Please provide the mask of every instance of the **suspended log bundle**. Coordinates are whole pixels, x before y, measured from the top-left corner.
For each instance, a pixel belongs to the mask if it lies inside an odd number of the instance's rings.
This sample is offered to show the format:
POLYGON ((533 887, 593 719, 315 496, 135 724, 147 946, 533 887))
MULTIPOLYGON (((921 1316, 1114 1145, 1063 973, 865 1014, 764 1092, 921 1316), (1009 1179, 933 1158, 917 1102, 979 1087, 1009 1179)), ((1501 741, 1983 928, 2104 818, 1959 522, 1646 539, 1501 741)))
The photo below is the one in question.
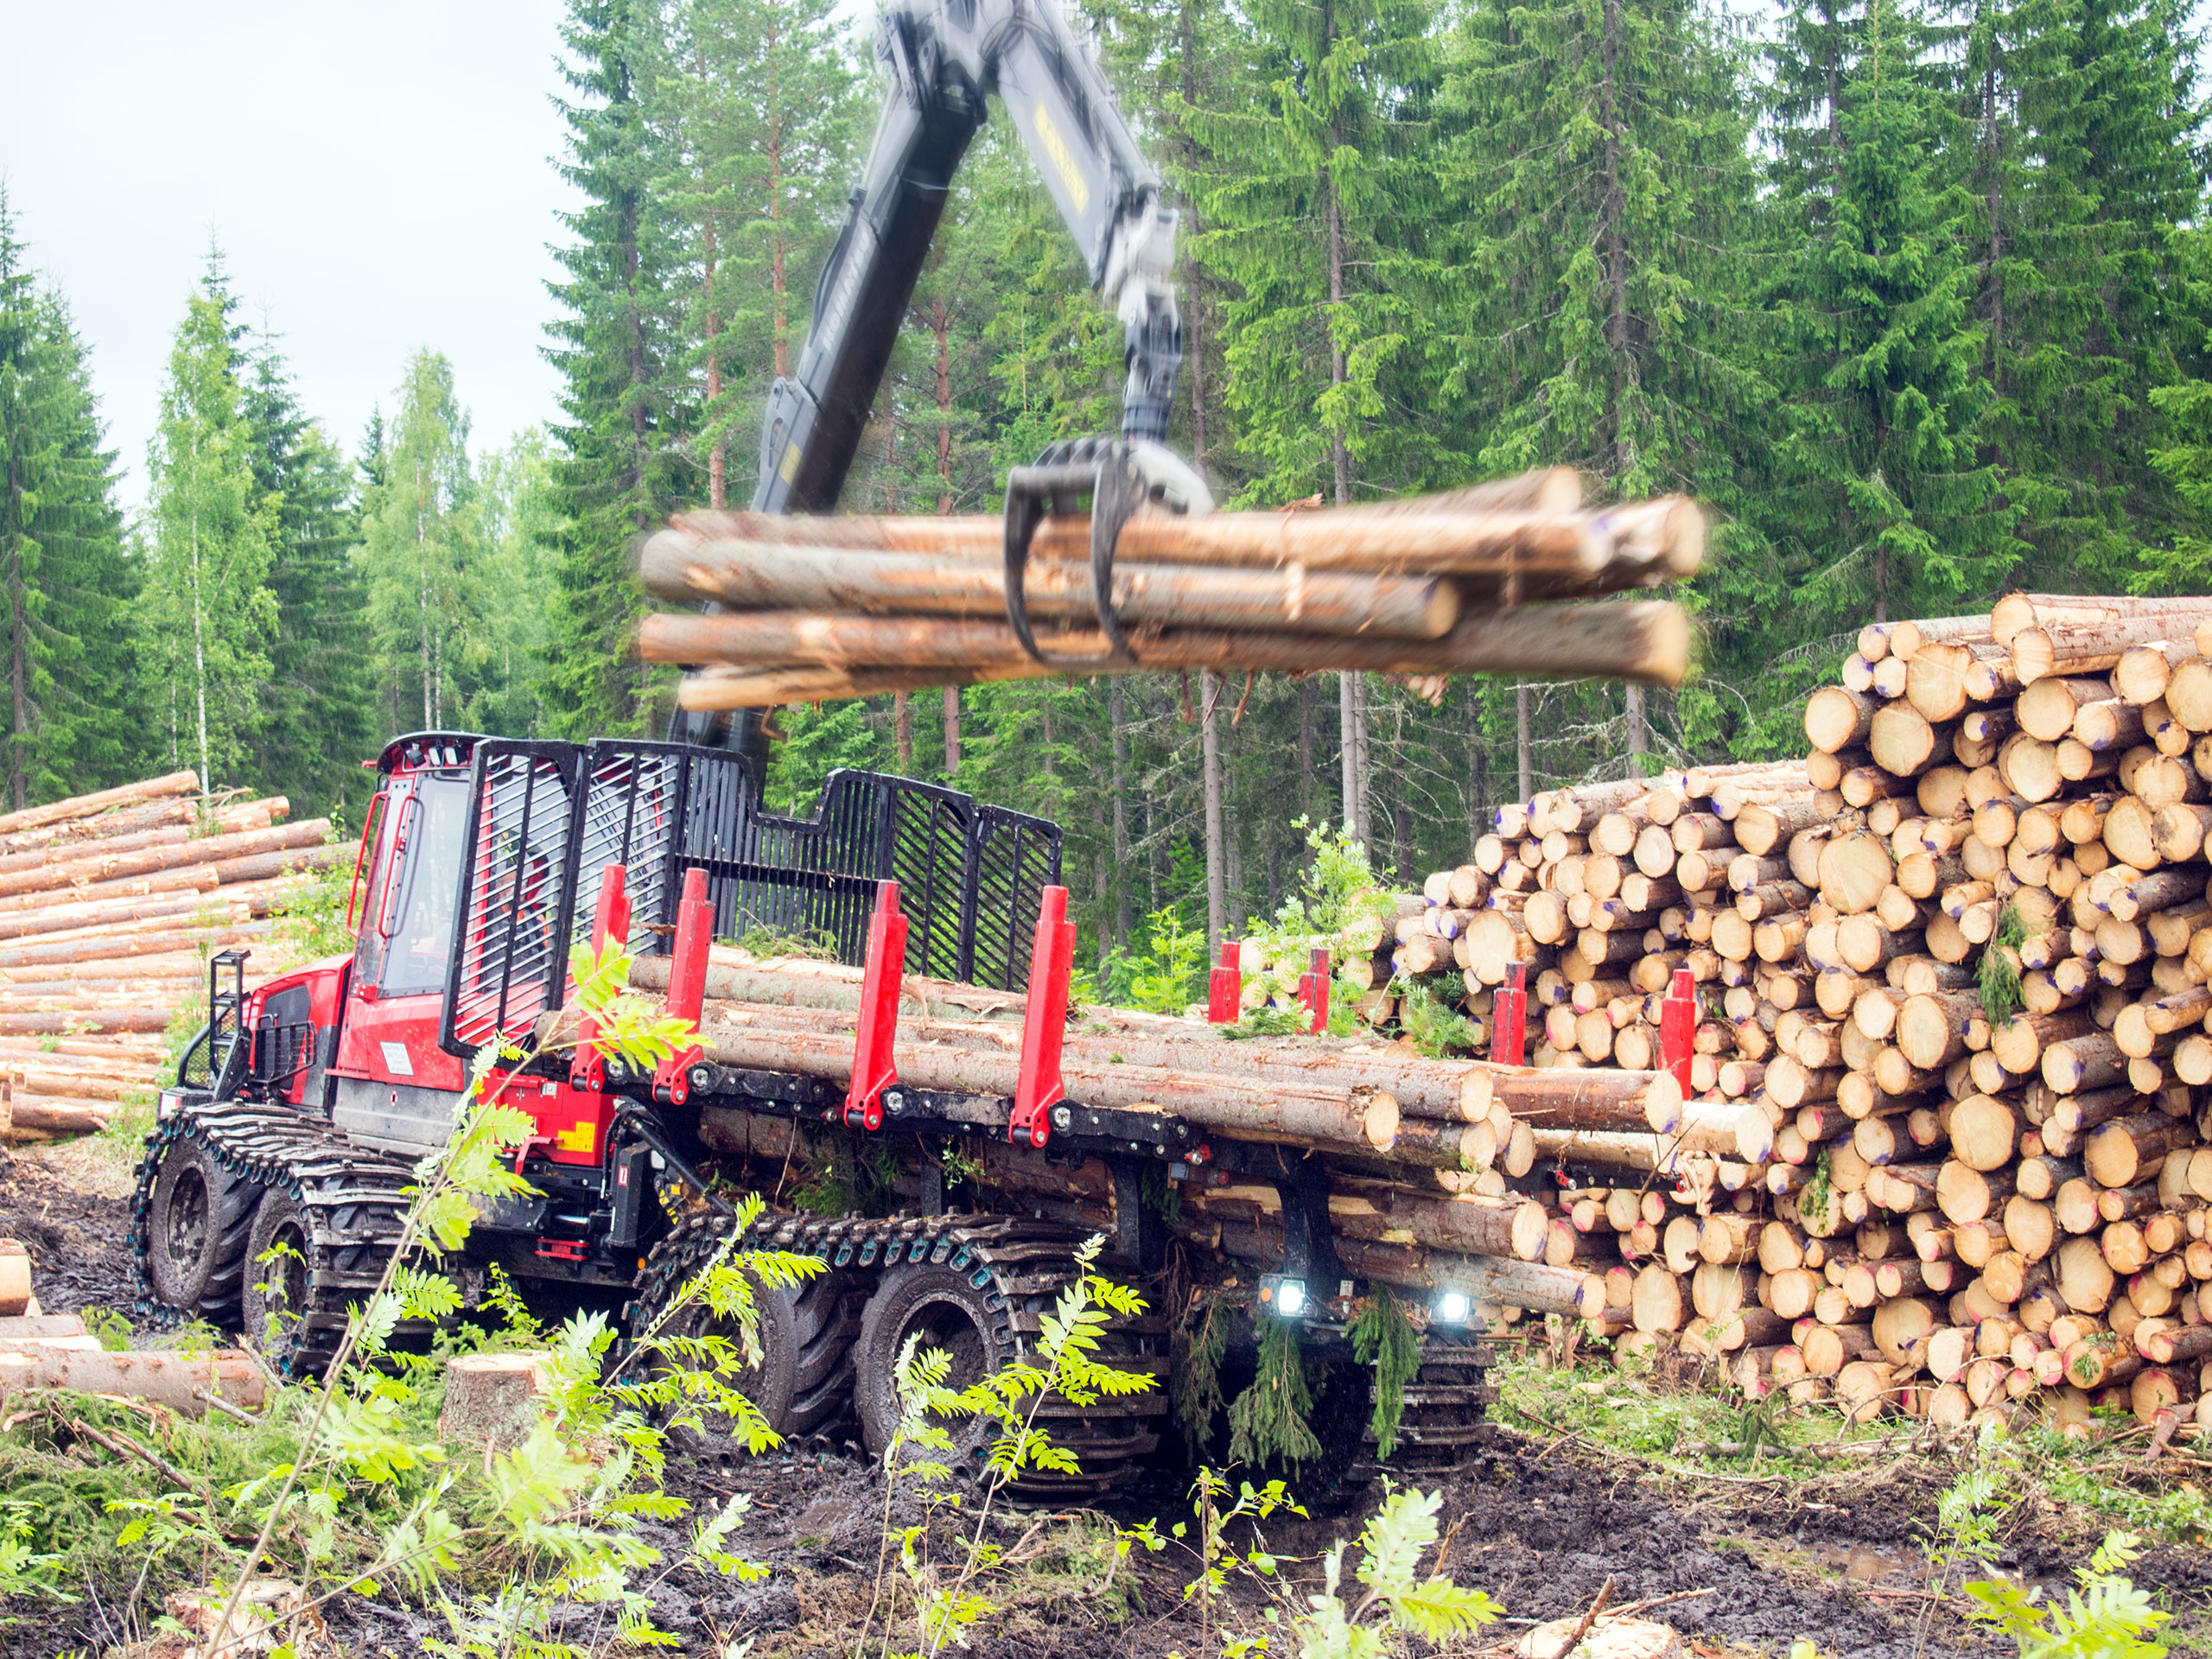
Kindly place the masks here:
POLYGON ((1960 1422, 2043 1406, 2075 1433, 2096 1403, 2198 1421, 2200 1361, 2212 1354, 2212 601, 2010 596, 1987 613, 1868 627, 1840 678, 1808 699, 1806 758, 1591 785, 1503 808, 1463 869, 1439 873, 1400 902, 1367 979, 1378 1024, 1419 998, 1462 1017, 1471 1052, 1493 1052, 1500 988, 1516 963, 1525 981, 1528 1074, 1641 1102, 1642 1123, 1577 1117, 1576 1094, 1516 1084, 1541 1168, 1496 1166, 1549 1211, 1544 1262, 1601 1272, 1618 1286, 1599 1324, 1632 1352, 1666 1342, 1717 1362, 1743 1387, 1960 1422), (1661 998, 1683 969, 1697 992, 1685 1088, 1661 1068, 1661 998))
POLYGON ((678 696, 687 709, 724 709, 1049 676, 1083 658, 1083 672, 1203 668, 1220 672, 1344 671, 1430 676, 1496 671, 1679 683, 1688 669, 1688 619, 1672 603, 1558 604, 1669 584, 1694 573, 1701 563, 1706 529, 1701 511, 1685 497, 1585 509, 1575 474, 1554 468, 1470 490, 1349 508, 1182 515, 1146 509, 1126 521, 1115 541, 1110 607, 1130 650, 1114 652, 1098 620, 1089 518, 1047 515, 1036 531, 1021 588, 1021 606, 1051 665, 1027 648, 1008 616, 1005 520, 997 517, 790 518, 742 512, 684 514, 639 547, 639 577, 652 594, 695 608, 645 617, 637 643, 645 658, 689 664, 678 696))
POLYGON ((6 1094, 0 1137, 22 1142, 103 1129, 124 1102, 149 1095, 165 1081, 166 1033, 181 1007, 205 1003, 209 954, 229 947, 250 950, 249 985, 276 966, 273 911, 301 889, 301 874, 352 857, 352 849, 331 846, 327 820, 288 823, 289 805, 282 797, 245 800, 200 795, 195 773, 181 772, 0 816, 0 1075, 6 1094))

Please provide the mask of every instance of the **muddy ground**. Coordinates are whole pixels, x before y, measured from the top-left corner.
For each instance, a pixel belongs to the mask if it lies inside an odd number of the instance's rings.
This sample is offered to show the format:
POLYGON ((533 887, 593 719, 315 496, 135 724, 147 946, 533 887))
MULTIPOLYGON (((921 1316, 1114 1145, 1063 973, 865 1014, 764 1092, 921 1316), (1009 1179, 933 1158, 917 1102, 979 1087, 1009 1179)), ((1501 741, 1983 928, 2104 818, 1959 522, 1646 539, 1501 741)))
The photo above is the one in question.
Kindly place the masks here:
MULTIPOLYGON (((1961 1598, 1933 1596, 1924 1544, 1953 1468, 1922 1456, 1876 1459, 1809 1473, 1660 1477, 1576 1435, 1500 1433, 1487 1466, 1446 1489, 1444 1570, 1491 1593, 1516 1623, 1442 1651, 1465 1656, 1500 1650, 1529 1622, 1578 1615, 1610 1583, 1611 1605, 1657 1601, 1646 1615, 1676 1627, 1692 1656, 1783 1654, 1801 1637, 1827 1653, 1883 1659, 2005 1651, 1963 1624, 1961 1598)), ((849 1449, 820 1443, 801 1452, 682 1472, 679 1490, 702 1505, 744 1491, 753 1504, 739 1547, 773 1569, 756 1587, 681 1572, 654 1586, 657 1618, 691 1654, 724 1653, 732 1641, 754 1637, 752 1659, 798 1659, 846 1653, 873 1585, 883 1503, 880 1484, 849 1449)), ((1198 1659, 1202 1630, 1183 1591, 1197 1568, 1179 1545, 1113 1567, 1108 1534, 1096 1522, 1011 1516, 998 1539, 1017 1564, 991 1590, 1006 1606, 973 1640, 982 1659, 1152 1659, 1179 1650, 1198 1659)), ((48 1309, 129 1308, 134 1292, 128 1243, 128 1167, 109 1153, 60 1147, 0 1157, 0 1232, 29 1246, 41 1300, 48 1309)), ((0 1656, 41 1659, 65 1653, 99 1654, 148 1631, 122 1585, 94 1585, 71 1607, 0 1605, 0 1656)), ((2011 1516, 1999 1565, 2057 1587, 2094 1546, 2104 1523, 2031 1499, 2011 1516)), ((2212 1655, 2212 1553, 2164 1547, 2137 1564, 2136 1582, 2158 1589, 2177 1616, 2174 1652, 2212 1655)), ((410 1655, 447 1631, 420 1615, 347 1596, 327 1606, 334 1653, 410 1655)), ((1355 1516, 1270 1524, 1266 1539, 1295 1586, 1338 1536, 1357 1531, 1355 1516)), ((1181 1472, 1165 1470, 1111 1519, 1187 1520, 1181 1472)), ((578 1607, 558 1635, 580 1645, 613 1647, 611 1616, 578 1607)), ((1248 1619, 1265 1597, 1241 1587, 1235 1599, 1248 1619)), ((661 1541, 678 1554, 687 1526, 661 1541)))

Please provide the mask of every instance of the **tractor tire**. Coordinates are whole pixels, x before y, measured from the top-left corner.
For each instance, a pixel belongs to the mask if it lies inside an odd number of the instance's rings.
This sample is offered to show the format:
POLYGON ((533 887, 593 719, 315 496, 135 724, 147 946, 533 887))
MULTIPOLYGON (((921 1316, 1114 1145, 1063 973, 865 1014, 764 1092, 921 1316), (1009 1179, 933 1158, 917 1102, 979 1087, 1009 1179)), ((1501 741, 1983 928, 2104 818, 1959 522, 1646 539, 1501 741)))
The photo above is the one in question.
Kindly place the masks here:
MULTIPOLYGON (((962 1389, 1033 1351, 1027 1337, 1081 1271, 1070 1254, 1051 1253, 1051 1247, 1014 1247, 999 1253, 979 1244, 978 1255, 1002 1255, 982 1266, 933 1262, 892 1268, 868 1305, 854 1353, 854 1402, 868 1451, 880 1459, 898 1430, 899 1406, 895 1379, 900 1353, 910 1338, 918 1338, 918 1351, 942 1350, 952 1358, 945 1385, 962 1389)), ((1033 1426, 1079 1465, 1075 1474, 1028 1466, 1012 1482, 1008 1494, 1016 1503, 1052 1504, 1094 1502, 1132 1483, 1157 1452, 1166 1365, 1159 1319, 1117 1321, 1102 1334, 1097 1358, 1119 1369, 1150 1373, 1156 1381, 1152 1392, 1080 1405, 1055 1395, 1037 1405, 1033 1426)), ((1003 1429, 993 1419, 981 1417, 947 1424, 955 1445, 945 1460, 960 1478, 982 1484, 990 1446, 1003 1429)))
MULTIPOLYGON (((868 1452, 880 1460, 896 1434, 900 1416, 895 1373, 908 1338, 918 1337, 918 1353, 940 1349, 952 1360, 944 1386, 960 1391, 992 1375, 1020 1354, 1005 1299, 972 1283, 970 1274, 943 1264, 923 1264, 887 1274, 866 1306, 858 1342, 853 1351, 855 1407, 868 1452)), ((960 1476, 980 1478, 994 1425, 979 1417, 963 1423, 945 1423, 955 1442, 952 1452, 944 1459, 960 1476)))
MULTIPOLYGON (((781 1437, 811 1435, 847 1413, 849 1403, 852 1345, 859 1327, 859 1303, 849 1274, 832 1270, 817 1275, 793 1291, 754 1286, 761 1358, 731 1380, 781 1437)), ((709 1230, 681 1230, 655 1248, 640 1274, 640 1295, 629 1312, 633 1340, 652 1333, 695 1338, 720 1335, 735 1345, 741 1340, 737 1321, 720 1316, 702 1298, 663 1315, 696 1272, 714 1255, 721 1239, 709 1230)), ((707 1414, 699 1426, 680 1427, 676 1436, 693 1455, 716 1457, 742 1453, 746 1449, 721 1414, 707 1414)), ((664 1351, 652 1362, 664 1373, 679 1360, 664 1351)))
POLYGON ((173 1140, 155 1180, 146 1216, 147 1271, 156 1298, 163 1305, 227 1329, 237 1327, 249 1231, 262 1188, 222 1165, 197 1140, 173 1140))
POLYGON ((303 1206, 288 1192, 271 1189, 263 1198, 253 1217, 245 1247, 241 1298, 242 1329, 247 1340, 257 1344, 280 1374, 289 1374, 307 1355, 305 1317, 310 1302, 308 1259, 311 1241, 309 1222, 303 1206))

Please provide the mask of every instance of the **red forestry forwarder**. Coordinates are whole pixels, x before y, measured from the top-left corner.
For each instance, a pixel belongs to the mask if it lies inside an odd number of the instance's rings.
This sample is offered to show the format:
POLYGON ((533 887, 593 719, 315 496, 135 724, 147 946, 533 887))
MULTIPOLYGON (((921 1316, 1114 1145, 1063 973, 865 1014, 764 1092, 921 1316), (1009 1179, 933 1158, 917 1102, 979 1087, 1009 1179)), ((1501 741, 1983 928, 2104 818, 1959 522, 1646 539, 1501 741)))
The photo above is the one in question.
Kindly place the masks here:
MULTIPOLYGON (((1002 1134, 1025 1160, 1103 1162, 1112 1175, 1113 1274, 1141 1279, 1163 1266, 1168 1184, 1217 1171, 1272 1185, 1281 1198, 1281 1260, 1261 1281, 1264 1318, 1299 1320, 1306 1358, 1344 1369, 1319 1404, 1325 1487, 1350 1491, 1380 1468, 1368 1452, 1371 1370, 1354 1365, 1343 1321, 1360 1284, 1340 1264, 1330 1223, 1328 1160, 1281 1146, 1205 1140, 1176 1117, 1104 1109, 1061 1098, 1058 1058, 1072 950, 1056 825, 925 783, 855 771, 833 773, 810 819, 764 810, 765 743, 756 716, 680 715, 673 741, 527 742, 434 731, 397 739, 381 754, 348 907, 356 949, 244 990, 244 952, 226 951, 211 966, 211 1017, 163 1096, 133 1204, 144 1303, 276 1340, 272 1359, 296 1375, 320 1372, 395 1248, 416 1160, 448 1141, 474 1057, 487 1043, 522 1046, 505 1097, 535 1119, 516 1164, 536 1195, 483 1205, 459 1268, 465 1284, 498 1266, 542 1313, 597 1307, 642 1329, 726 1242, 735 1214, 711 1187, 702 1112, 723 1106, 903 1145, 921 1175, 904 1213, 886 1217, 768 1214, 747 1243, 817 1254, 830 1266, 800 1291, 761 1296, 764 1356, 747 1389, 779 1432, 807 1435, 854 1418, 873 1452, 890 1440, 895 1358, 910 1335, 953 1353, 956 1385, 987 1374, 1029 1348, 1090 1229, 1043 1217, 1033 1200, 986 1190, 976 1211, 948 1211, 940 1154, 1002 1134), (670 1011, 698 1016, 709 942, 763 927, 828 938, 866 974, 852 1083, 712 1065, 696 1051, 646 1075, 583 1050, 538 1050, 535 1037, 569 995, 570 947, 620 939, 635 957, 667 954, 670 1011), (1011 1102, 899 1085, 892 1048, 900 971, 1028 992, 1020 1090, 1011 1102)), ((833 512, 956 168, 996 92, 1127 331, 1123 438, 1056 446, 1007 491, 1009 594, 1042 498, 1090 497, 1097 545, 1141 500, 1191 513, 1211 508, 1203 480, 1162 447, 1181 349, 1171 270, 1176 223, 1089 54, 1047 0, 906 0, 886 10, 878 48, 893 82, 862 181, 824 270, 801 364, 770 396, 753 506, 761 512, 833 512)), ((1391 1464, 1433 1476, 1477 1455, 1485 1350, 1469 1336, 1471 1296, 1438 1293, 1391 1464)), ((1049 1404, 1050 1430, 1083 1472, 1025 1474, 1020 1494, 1049 1502, 1090 1497, 1127 1483, 1158 1449, 1169 1389, 1086 1408, 1049 1404)), ((1109 1338, 1122 1363, 1167 1379, 1167 1322, 1157 1316, 1119 1322, 1109 1338)), ((1255 1344, 1247 1325, 1221 1371, 1232 1388, 1255 1344)), ((1318 961, 1305 1001, 1319 1014, 1329 978, 1318 961)))

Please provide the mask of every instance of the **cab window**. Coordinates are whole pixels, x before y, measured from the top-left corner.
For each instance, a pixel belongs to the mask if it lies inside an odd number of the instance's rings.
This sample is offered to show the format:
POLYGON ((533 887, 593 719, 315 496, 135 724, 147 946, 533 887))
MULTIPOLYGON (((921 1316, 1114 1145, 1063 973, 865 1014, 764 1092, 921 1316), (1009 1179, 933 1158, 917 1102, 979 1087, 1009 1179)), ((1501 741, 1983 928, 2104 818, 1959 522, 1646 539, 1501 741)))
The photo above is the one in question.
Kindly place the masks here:
POLYGON ((463 779, 426 778, 417 782, 416 803, 405 816, 406 846, 402 849, 397 892, 387 895, 385 953, 378 982, 387 995, 444 990, 455 905, 461 880, 467 785, 463 779))

